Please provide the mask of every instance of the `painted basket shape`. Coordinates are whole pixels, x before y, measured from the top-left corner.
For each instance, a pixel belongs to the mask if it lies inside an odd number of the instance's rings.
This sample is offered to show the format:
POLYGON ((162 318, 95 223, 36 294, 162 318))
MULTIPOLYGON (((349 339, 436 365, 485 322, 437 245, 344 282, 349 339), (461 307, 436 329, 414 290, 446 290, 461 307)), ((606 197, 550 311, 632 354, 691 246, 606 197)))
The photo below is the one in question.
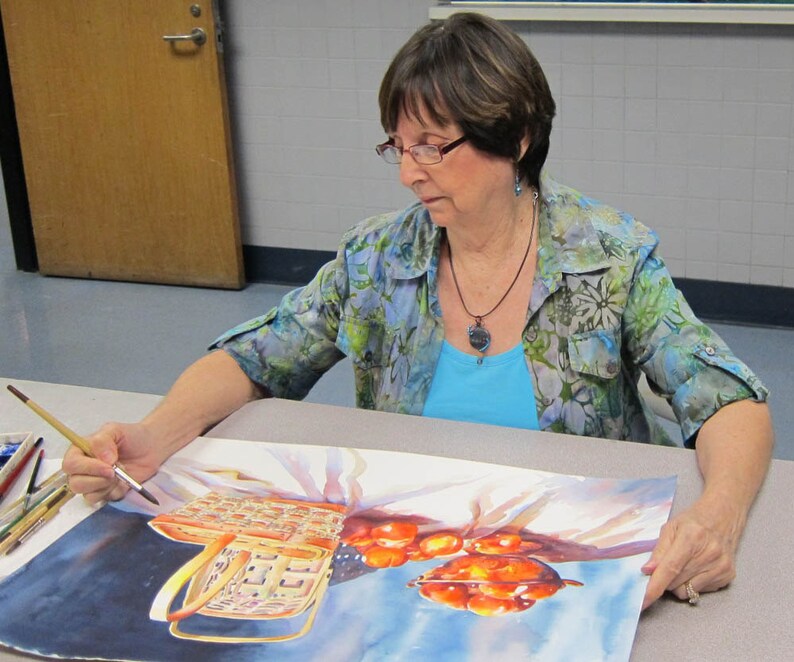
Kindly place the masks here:
POLYGON ((158 516, 149 522, 152 528, 169 539, 204 546, 204 550, 169 577, 154 600, 149 614, 152 619, 171 622, 170 630, 176 637, 221 642, 283 641, 303 636, 311 627, 331 576, 331 564, 344 522, 344 506, 264 497, 234 497, 213 492, 192 501, 169 514, 158 516), (188 633, 178 628, 179 622, 194 614, 235 619, 285 619, 300 615, 312 608, 301 629, 294 633, 269 637, 244 638, 188 633), (170 612, 172 602, 188 580, 189 584, 182 608, 170 612))

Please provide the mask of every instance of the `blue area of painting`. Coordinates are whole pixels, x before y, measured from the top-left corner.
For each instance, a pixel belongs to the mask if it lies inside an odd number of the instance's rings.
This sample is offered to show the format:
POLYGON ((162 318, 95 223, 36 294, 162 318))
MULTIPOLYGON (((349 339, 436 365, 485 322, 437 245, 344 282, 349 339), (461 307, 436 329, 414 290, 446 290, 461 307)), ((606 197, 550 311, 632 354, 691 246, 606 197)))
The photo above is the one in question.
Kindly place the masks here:
POLYGON ((189 645, 174 647, 166 628, 147 619, 152 599, 162 584, 179 565, 195 554, 196 548, 173 544, 149 530, 144 516, 120 512, 108 506, 81 523, 0 585, 0 601, 4 606, 4 617, 0 626, 0 641, 9 646, 46 655, 70 657, 100 656, 105 658, 178 659, 200 654, 201 647, 189 645), (120 614, 141 614, 120 622, 120 614))
POLYGON ((17 450, 20 447, 21 443, 7 443, 0 445, 0 468, 4 467, 14 454, 17 450))
MULTIPOLYGON (((172 542, 149 529, 146 517, 107 506, 84 521, 0 585, 0 599, 5 617, 0 621, 0 642, 10 647, 46 655, 108 659, 163 660, 278 660, 282 662, 429 659, 449 660, 490 658, 495 659, 628 659, 630 640, 626 641, 625 628, 636 624, 637 599, 642 593, 637 559, 554 564, 562 577, 582 581, 585 587, 569 587, 520 614, 486 618, 426 601, 406 583, 440 563, 431 561, 376 571, 369 569, 353 572, 356 559, 348 560, 347 581, 334 581, 326 593, 314 625, 304 638, 276 644, 216 644, 177 639, 169 633, 167 624, 148 619, 152 599, 175 570, 201 550, 198 546, 172 542), (562 634, 552 639, 548 633, 562 634)), ((265 622, 194 616, 186 620, 182 629, 229 636, 262 636, 284 633, 300 626, 300 618, 265 622)))

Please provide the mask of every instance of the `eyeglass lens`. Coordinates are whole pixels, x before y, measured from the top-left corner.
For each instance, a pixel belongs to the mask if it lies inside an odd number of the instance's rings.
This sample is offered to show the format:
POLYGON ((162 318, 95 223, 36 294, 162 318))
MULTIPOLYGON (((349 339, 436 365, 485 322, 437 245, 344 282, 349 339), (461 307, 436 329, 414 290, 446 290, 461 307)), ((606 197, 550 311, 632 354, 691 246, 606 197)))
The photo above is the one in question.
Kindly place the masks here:
POLYGON ((413 159, 418 163, 425 165, 431 165, 441 162, 444 154, 446 154, 464 142, 468 139, 464 136, 442 147, 431 144, 419 144, 406 148, 399 148, 390 143, 385 143, 377 146, 376 151, 387 163, 394 164, 400 164, 404 151, 409 151, 413 159))

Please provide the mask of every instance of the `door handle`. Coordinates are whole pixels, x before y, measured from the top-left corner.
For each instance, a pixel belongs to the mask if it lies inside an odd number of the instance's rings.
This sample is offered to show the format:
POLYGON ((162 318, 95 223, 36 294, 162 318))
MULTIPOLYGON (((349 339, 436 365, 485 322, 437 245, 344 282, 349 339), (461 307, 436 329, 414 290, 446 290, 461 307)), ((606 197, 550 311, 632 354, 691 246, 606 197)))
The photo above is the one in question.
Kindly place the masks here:
POLYGON ((207 38, 204 30, 200 28, 194 28, 189 34, 175 35, 163 35, 163 40, 170 42, 191 41, 200 46, 206 42, 207 38))

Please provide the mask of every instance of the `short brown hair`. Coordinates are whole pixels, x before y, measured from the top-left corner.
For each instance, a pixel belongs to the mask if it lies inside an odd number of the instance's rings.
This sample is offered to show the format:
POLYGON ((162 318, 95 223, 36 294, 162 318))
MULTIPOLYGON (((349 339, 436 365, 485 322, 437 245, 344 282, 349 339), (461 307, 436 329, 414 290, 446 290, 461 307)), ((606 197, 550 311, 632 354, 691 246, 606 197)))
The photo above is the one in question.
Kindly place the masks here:
POLYGON ((539 188, 540 171, 547 157, 555 104, 545 76, 537 60, 520 37, 498 21, 476 13, 464 12, 455 14, 442 21, 432 22, 419 29, 395 55, 381 83, 379 98, 382 125, 387 134, 394 131, 401 114, 421 120, 424 111, 430 120, 443 126, 456 122, 476 149, 518 161, 521 140, 527 135, 531 145, 517 164, 519 176, 539 188))

